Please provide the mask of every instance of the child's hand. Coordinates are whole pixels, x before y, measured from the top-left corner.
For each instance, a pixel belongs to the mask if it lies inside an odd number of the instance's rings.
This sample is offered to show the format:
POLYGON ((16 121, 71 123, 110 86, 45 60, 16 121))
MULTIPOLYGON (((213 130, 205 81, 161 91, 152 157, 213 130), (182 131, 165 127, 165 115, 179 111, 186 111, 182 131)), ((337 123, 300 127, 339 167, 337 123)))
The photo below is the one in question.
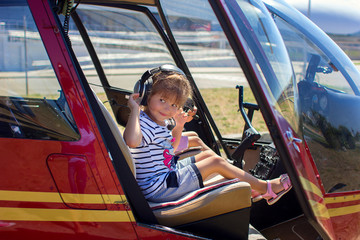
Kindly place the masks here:
POLYGON ((128 103, 127 103, 131 111, 138 111, 140 110, 140 106, 139 93, 134 93, 129 96, 128 103))
POLYGON ((187 122, 190 122, 194 116, 195 116, 197 111, 197 107, 195 106, 193 106, 193 109, 188 111, 187 113, 189 117, 191 117, 189 121, 187 122))
POLYGON ((177 112, 174 117, 174 119, 176 123, 176 125, 183 126, 186 122, 190 122, 193 118, 193 117, 196 113, 197 109, 195 106, 194 109, 187 112, 186 111, 185 113, 181 107, 177 112))

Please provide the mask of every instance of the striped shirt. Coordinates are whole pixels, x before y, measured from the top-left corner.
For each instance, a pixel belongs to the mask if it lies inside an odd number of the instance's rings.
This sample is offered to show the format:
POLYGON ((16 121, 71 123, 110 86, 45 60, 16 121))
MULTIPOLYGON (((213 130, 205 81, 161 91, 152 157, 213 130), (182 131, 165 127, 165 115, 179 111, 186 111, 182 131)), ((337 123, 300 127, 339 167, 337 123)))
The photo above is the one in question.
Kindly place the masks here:
POLYGON ((135 162, 136 170, 136 179, 146 199, 147 199, 154 195, 162 184, 165 182, 168 175, 171 171, 176 169, 174 158, 174 150, 172 146, 172 136, 170 132, 167 128, 167 126, 161 126, 154 122, 145 112, 141 111, 140 114, 140 125, 143 137, 141 143, 138 147, 129 149, 135 162))

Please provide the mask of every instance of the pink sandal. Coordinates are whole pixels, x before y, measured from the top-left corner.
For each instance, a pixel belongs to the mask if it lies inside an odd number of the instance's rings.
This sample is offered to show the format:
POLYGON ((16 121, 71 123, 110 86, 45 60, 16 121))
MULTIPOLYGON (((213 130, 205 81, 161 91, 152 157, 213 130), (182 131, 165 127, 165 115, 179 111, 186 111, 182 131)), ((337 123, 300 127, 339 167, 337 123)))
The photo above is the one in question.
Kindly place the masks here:
POLYGON ((273 192, 270 181, 267 180, 267 192, 264 194, 260 196, 266 200, 268 204, 268 205, 272 205, 275 203, 285 194, 292 188, 292 185, 289 177, 287 174, 284 174, 280 175, 280 181, 284 188, 284 190, 283 190, 278 193, 277 194, 273 192))

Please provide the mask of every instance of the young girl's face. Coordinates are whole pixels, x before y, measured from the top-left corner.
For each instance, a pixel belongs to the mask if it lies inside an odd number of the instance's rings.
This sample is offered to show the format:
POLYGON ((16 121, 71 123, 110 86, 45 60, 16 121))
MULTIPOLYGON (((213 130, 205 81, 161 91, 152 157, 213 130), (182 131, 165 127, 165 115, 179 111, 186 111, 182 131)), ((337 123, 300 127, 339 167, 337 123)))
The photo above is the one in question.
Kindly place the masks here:
POLYGON ((161 94, 157 93, 157 94, 152 95, 148 102, 148 105, 145 111, 153 121, 162 126, 166 125, 165 124, 165 120, 174 117, 179 107, 175 101, 176 97, 165 97, 161 94))

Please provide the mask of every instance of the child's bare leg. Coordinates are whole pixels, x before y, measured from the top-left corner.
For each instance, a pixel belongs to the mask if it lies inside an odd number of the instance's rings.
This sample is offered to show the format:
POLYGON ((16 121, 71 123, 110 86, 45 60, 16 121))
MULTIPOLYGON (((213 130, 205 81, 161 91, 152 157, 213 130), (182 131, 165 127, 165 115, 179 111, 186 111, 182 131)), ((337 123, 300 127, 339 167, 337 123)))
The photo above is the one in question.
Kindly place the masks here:
POLYGON ((213 157, 213 156, 218 157, 218 156, 213 150, 209 149, 205 150, 195 156, 195 161, 198 162, 208 158, 213 157))
MULTIPOLYGON (((242 181, 248 182, 251 186, 251 188, 255 190, 261 194, 267 193, 267 182, 256 178, 250 174, 235 166, 231 164, 224 159, 218 156, 211 156, 201 160, 195 163, 199 170, 201 174, 203 179, 205 179, 214 173, 217 173, 228 179, 238 178, 242 181)), ((275 193, 282 191, 284 187, 282 185, 279 178, 271 180, 270 181, 272 189, 275 193)), ((194 158, 197 159, 198 155, 194 158)))
POLYGON ((195 136, 190 136, 188 137, 189 147, 201 146, 203 148, 200 150, 204 151, 206 150, 210 150, 210 149, 199 137, 195 136))
MULTIPOLYGON (((204 143, 198 136, 196 132, 186 132, 182 135, 188 136, 189 143, 189 147, 194 146, 202 146, 203 148, 201 153, 197 154, 195 158, 197 167, 198 167, 203 179, 205 179, 211 175, 217 173, 228 179, 238 178, 242 181, 248 182, 252 188, 262 194, 266 193, 267 189, 267 185, 266 181, 257 179, 250 174, 235 166, 231 164, 224 159, 218 155, 206 145, 204 143)), ((275 193, 279 192, 284 189, 281 183, 280 184, 280 179, 274 179, 270 181, 272 189, 275 193)))

